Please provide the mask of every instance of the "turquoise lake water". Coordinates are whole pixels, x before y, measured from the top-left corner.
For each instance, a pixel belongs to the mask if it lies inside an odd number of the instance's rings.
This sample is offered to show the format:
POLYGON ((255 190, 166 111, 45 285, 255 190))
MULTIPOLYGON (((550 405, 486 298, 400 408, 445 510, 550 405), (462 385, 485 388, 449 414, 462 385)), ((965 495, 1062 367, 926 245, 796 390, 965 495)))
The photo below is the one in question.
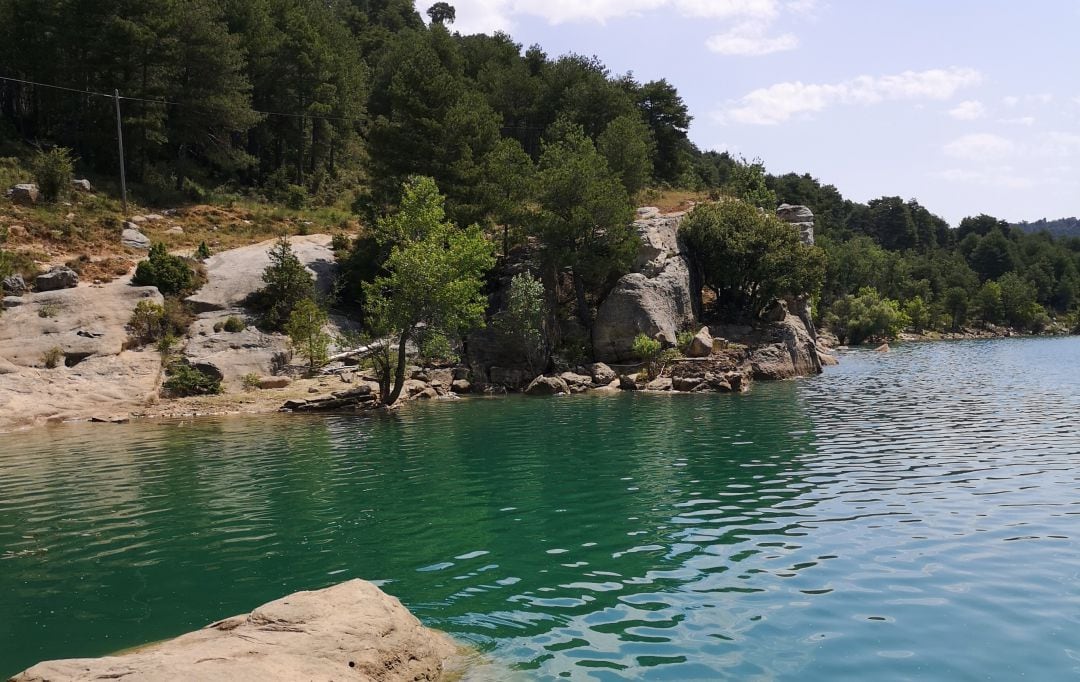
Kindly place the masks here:
POLYGON ((905 344, 888 354, 854 352, 820 378, 756 385, 749 395, 640 395, 475 399, 412 406, 392 416, 232 417, 181 422, 67 426, 0 436, 0 678, 46 658, 98 655, 179 634, 287 594, 357 577, 376 581, 424 621, 483 651, 489 678, 602 680, 1060 680, 1080 677, 1080 342, 1071 338, 905 344))

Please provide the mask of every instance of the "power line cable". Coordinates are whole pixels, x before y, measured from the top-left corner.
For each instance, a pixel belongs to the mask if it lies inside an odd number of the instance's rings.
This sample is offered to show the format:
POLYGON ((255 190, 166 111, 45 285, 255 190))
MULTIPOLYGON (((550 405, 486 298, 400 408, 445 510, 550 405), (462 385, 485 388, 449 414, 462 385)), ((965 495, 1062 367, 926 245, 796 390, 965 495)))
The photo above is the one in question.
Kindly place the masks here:
MULTIPOLYGON (((0 76, 0 81, 5 81, 77 93, 85 95, 103 97, 111 100, 117 97, 112 94, 48 84, 22 79, 0 76)), ((314 120, 341 121, 359 123, 362 119, 347 117, 324 116, 318 115, 267 111, 252 109, 254 113, 269 116, 310 119, 314 120)), ((179 102, 163 99, 152 99, 119 95, 120 100, 184 107, 197 107, 197 104, 179 102)))

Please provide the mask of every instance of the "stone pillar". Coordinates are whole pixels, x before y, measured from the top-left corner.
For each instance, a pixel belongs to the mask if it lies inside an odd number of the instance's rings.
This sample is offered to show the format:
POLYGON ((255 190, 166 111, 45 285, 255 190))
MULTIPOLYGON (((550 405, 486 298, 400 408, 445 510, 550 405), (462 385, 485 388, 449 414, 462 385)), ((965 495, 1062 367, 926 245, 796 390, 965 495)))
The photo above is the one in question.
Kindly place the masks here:
POLYGON ((795 205, 783 204, 776 209, 776 214, 779 219, 790 224, 798 230, 803 243, 810 245, 814 245, 814 216, 812 212, 808 207, 800 205, 795 205))

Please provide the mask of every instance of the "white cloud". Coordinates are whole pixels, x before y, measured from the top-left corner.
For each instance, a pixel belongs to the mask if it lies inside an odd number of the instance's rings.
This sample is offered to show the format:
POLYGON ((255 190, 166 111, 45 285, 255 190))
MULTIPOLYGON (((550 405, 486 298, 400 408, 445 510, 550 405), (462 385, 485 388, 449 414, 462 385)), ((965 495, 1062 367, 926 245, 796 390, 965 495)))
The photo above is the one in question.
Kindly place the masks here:
POLYGON ((1035 124, 1036 119, 1032 116, 1020 116, 1022 117, 997 119, 999 123, 1014 125, 1019 125, 1029 127, 1035 124))
POLYGON ((974 170, 953 168, 933 173, 931 177, 951 182, 969 184, 1006 189, 1027 189, 1033 187, 1038 183, 1035 179, 1017 174, 1016 170, 1012 166, 1005 165, 974 170))
POLYGON ((726 32, 712 36, 705 42, 708 49, 714 52, 725 55, 758 56, 795 49, 799 44, 797 36, 787 33, 769 37, 766 33, 769 26, 762 22, 742 22, 734 26, 726 32))
MULTIPOLYGON (((793 49, 798 46, 798 38, 792 33, 770 34, 770 29, 784 13, 806 17, 811 15, 817 6, 817 0, 684 0, 457 0, 454 4, 458 15, 453 29, 465 34, 497 30, 508 31, 513 29, 515 18, 521 16, 537 17, 552 24, 579 22, 603 23, 620 18, 640 15, 652 11, 672 11, 684 17, 727 23, 725 28, 707 40, 707 47, 714 52, 725 55, 755 56, 793 49)), ((420 11, 427 9, 425 3, 417 3, 420 11)))
POLYGON ((762 125, 778 124, 796 116, 820 112, 834 105, 867 105, 890 101, 927 99, 942 100, 952 97, 959 89, 981 83, 983 76, 976 69, 951 67, 946 69, 934 69, 920 72, 908 71, 898 74, 875 77, 865 75, 833 84, 808 84, 800 82, 784 82, 753 91, 732 103, 716 115, 721 122, 762 125))
POLYGON ((968 100, 959 103, 956 107, 948 111, 949 115, 955 119, 960 120, 975 120, 983 117, 986 113, 986 108, 979 100, 968 100))
POLYGON ((1008 107, 1012 108, 1022 104, 1026 106, 1048 105, 1054 101, 1054 95, 1050 93, 1037 93, 1018 96, 1011 95, 1002 98, 1002 103, 1008 107))
POLYGON ((962 136, 945 145, 944 150, 947 155, 957 158, 980 161, 1011 156, 1017 152, 1019 146, 1011 140, 998 135, 986 133, 975 133, 962 136))

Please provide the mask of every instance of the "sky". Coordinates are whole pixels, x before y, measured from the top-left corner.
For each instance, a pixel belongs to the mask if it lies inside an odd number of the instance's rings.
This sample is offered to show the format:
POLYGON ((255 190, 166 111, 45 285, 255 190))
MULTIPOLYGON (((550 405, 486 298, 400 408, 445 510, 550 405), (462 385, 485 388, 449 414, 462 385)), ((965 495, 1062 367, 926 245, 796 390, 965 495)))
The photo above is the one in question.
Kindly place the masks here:
MULTIPOLYGON (((1080 2, 1074 0, 598 0, 451 0, 458 14, 453 29, 465 33, 505 31, 525 47, 537 43, 552 57, 571 52, 599 57, 615 75, 630 72, 641 82, 665 77, 676 86, 694 117, 689 138, 701 148, 761 159, 770 173, 806 172, 858 202, 889 194, 914 199, 955 225, 965 216, 986 213, 1012 222, 1080 215, 1080 2)), ((432 1, 418 0, 421 13, 432 1)))

